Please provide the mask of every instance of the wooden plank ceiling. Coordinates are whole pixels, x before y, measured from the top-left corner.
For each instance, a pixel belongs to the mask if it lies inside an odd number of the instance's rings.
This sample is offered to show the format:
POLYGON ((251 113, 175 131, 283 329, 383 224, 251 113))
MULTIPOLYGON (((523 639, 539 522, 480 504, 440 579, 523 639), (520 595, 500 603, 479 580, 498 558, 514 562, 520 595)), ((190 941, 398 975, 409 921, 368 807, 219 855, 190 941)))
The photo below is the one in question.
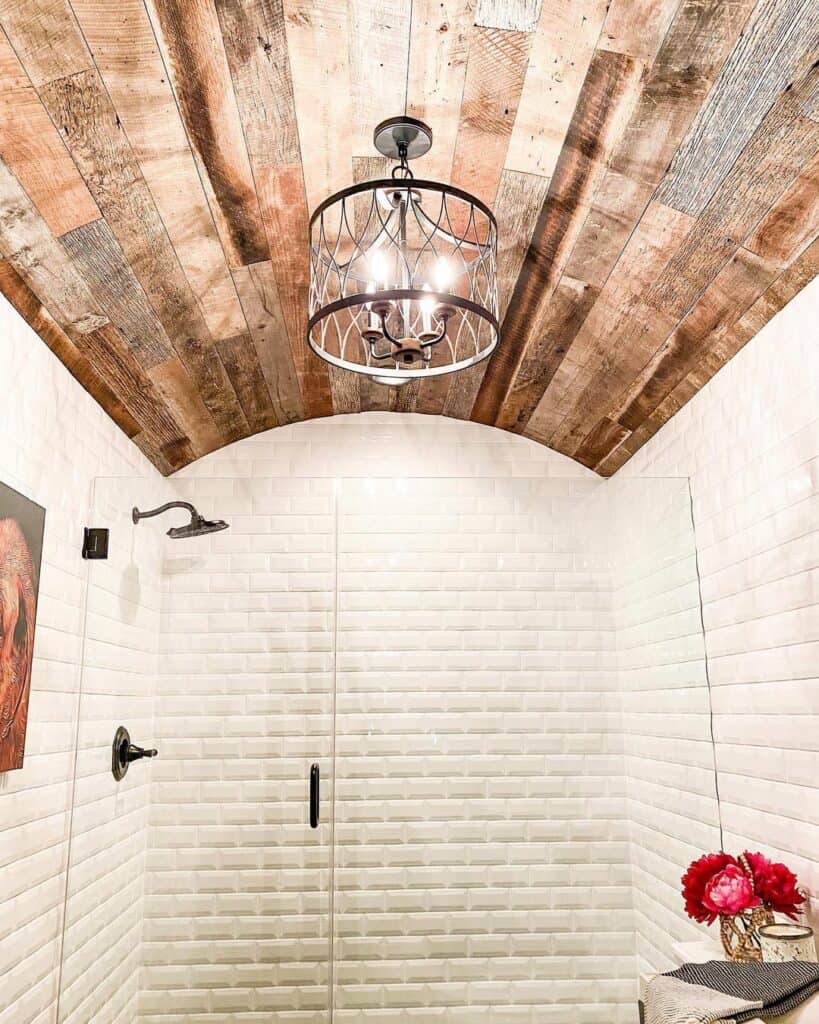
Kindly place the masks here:
POLYGON ((819 262, 819 4, 814 0, 0 0, 0 288, 68 368, 163 472, 170 472, 225 443, 277 425, 340 412, 392 409, 467 418, 524 434, 607 475, 613 473, 816 273, 819 262), (416 170, 472 190, 494 207, 500 226, 501 346, 488 364, 396 392, 325 366, 305 346, 308 212, 329 192, 385 171, 370 142, 375 122, 405 110, 431 123, 436 145, 416 170))

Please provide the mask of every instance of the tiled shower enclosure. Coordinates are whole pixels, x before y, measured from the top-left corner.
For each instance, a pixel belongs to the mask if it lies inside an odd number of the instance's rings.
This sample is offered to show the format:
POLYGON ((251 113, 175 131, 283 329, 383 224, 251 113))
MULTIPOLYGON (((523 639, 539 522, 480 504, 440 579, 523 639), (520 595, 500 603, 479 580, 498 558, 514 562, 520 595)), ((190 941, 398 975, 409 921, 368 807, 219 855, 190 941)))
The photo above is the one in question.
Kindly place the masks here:
POLYGON ((327 1024, 331 1021, 559 1024, 622 1024, 635 1021, 638 972, 670 962, 673 941, 692 934, 676 903, 681 866, 702 846, 718 842, 712 744, 694 540, 687 480, 625 481, 615 485, 588 478, 361 478, 256 476, 178 478, 161 486, 97 479, 91 511, 95 524, 111 527, 111 558, 90 564, 69 873, 58 1024, 214 1024, 225 1021, 327 1024), (172 496, 194 502, 204 515, 226 518, 229 531, 177 542, 163 536, 171 518, 131 524, 131 504, 156 505, 172 496), (128 725, 135 743, 159 748, 156 761, 136 763, 118 784, 110 773, 110 744, 118 724, 128 725), (311 765, 321 773, 320 823, 310 828, 308 797, 311 765), (692 835, 690 803, 705 823, 692 835))

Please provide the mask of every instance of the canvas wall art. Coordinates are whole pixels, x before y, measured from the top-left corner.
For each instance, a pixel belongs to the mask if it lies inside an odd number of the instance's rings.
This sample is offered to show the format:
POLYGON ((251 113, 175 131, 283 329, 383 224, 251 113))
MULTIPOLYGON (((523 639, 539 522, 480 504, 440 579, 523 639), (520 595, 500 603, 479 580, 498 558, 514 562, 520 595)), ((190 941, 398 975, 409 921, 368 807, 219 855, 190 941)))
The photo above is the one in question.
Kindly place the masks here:
POLYGON ((23 764, 28 712, 45 517, 45 509, 11 488, 0 482, 0 772, 21 768, 23 764))

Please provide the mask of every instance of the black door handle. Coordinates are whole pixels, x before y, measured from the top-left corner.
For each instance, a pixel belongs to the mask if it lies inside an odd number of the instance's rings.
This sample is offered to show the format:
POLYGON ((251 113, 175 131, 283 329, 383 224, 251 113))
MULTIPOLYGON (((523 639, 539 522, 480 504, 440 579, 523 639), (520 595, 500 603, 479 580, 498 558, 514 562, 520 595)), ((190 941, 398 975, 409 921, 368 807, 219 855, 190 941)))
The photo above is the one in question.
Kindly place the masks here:
POLYGON ((320 769, 318 763, 314 763, 311 767, 310 772, 310 827, 314 829, 318 827, 319 823, 320 807, 320 769))

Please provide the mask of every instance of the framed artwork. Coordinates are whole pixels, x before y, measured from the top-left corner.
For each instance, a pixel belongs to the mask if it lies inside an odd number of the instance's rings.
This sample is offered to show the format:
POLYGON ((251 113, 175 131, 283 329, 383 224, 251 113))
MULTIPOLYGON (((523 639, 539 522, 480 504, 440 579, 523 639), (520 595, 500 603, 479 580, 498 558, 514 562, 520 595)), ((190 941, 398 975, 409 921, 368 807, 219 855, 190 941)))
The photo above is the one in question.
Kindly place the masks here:
POLYGON ((35 629, 45 518, 45 509, 0 482, 0 772, 22 768, 23 762, 30 691, 35 629))

